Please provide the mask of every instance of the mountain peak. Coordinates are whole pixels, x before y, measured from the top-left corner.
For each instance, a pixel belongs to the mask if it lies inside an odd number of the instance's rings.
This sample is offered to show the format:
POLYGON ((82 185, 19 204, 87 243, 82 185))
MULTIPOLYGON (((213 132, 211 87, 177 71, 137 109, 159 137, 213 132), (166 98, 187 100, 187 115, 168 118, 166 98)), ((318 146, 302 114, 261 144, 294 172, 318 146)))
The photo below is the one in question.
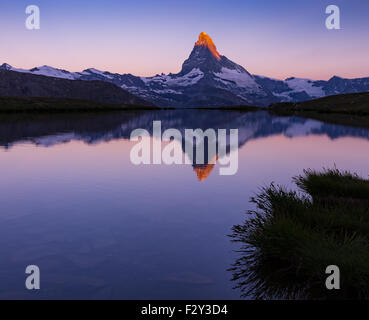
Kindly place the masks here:
POLYGON ((222 59, 221 58, 220 54, 219 54, 213 41, 210 36, 206 33, 205 32, 201 32, 198 40, 195 44, 195 46, 200 46, 207 47, 214 57, 218 60, 222 59))
POLYGON ((12 68, 9 64, 5 63, 3 63, 0 67, 0 69, 7 70, 13 69, 12 68))

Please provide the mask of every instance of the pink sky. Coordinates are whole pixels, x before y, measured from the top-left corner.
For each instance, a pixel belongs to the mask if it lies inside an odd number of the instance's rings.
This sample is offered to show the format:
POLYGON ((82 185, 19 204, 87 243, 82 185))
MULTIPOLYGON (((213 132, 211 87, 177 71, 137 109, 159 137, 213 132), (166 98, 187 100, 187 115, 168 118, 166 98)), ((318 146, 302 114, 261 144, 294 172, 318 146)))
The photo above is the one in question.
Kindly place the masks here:
POLYGON ((31 68, 36 66, 47 65, 72 71, 79 71, 92 67, 106 71, 121 73, 130 73, 141 76, 150 76, 160 73, 175 73, 179 71, 183 62, 189 55, 200 32, 205 31, 212 37, 219 52, 247 69, 250 73, 282 79, 293 76, 315 79, 327 79, 335 75, 348 78, 369 76, 369 44, 368 40, 369 21, 367 17, 369 3, 356 0, 349 1, 336 0, 342 11, 342 30, 328 31, 325 26, 325 8, 329 1, 323 0, 300 1, 295 3, 286 0, 274 1, 269 0, 259 4, 254 1, 196 1, 192 0, 172 2, 168 0, 159 0, 155 2, 146 0, 128 1, 107 0, 106 5, 99 1, 76 1, 66 0, 56 5, 44 0, 39 0, 41 15, 41 29, 37 31, 29 31, 24 27, 25 15, 24 11, 28 1, 7 1, 2 9, 3 16, 0 20, 0 27, 3 31, 0 52, 0 63, 6 62, 18 68, 31 68))

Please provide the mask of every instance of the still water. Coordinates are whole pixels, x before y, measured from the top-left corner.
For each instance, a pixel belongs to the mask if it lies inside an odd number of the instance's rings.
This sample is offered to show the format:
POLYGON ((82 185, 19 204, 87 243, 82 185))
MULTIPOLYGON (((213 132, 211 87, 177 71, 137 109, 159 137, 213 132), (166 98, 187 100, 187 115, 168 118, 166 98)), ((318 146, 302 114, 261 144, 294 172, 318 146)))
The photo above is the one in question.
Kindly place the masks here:
POLYGON ((233 289, 232 274, 227 270, 236 259, 236 245, 231 243, 228 237, 233 225, 241 223, 246 217, 245 212, 252 207, 248 200, 261 187, 273 182, 292 187, 291 177, 301 173, 304 168, 336 167, 353 171, 364 177, 369 176, 369 130, 328 124, 313 120, 291 117, 275 117, 263 112, 247 113, 217 111, 173 110, 160 112, 65 115, 1 115, 0 123, 0 298, 41 299, 45 298, 80 299, 239 299, 241 292, 233 289), (163 128, 178 128, 181 132, 186 128, 239 129, 239 170, 234 176, 220 176, 218 166, 162 165, 134 166, 130 160, 130 151, 135 142, 129 141, 131 131, 137 128, 152 129, 152 120, 161 120, 163 128), (25 287, 25 268, 29 265, 38 265, 41 271, 41 291, 27 291, 25 287))

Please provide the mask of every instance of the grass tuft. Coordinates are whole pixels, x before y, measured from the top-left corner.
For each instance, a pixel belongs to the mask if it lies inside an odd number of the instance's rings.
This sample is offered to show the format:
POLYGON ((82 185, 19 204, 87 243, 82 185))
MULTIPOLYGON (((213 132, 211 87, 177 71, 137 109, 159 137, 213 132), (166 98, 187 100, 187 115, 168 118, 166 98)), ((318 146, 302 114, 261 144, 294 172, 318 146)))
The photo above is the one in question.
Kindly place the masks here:
POLYGON ((240 256, 230 270, 233 272, 233 279, 244 296, 260 299, 360 299, 369 298, 369 181, 348 172, 341 172, 335 168, 318 172, 306 169, 303 174, 293 179, 304 194, 287 190, 280 186, 271 185, 262 189, 251 201, 256 205, 256 210, 247 212, 251 216, 242 224, 233 227, 232 240, 241 244, 240 256), (341 290, 327 290, 325 286, 326 275, 325 270, 328 265, 336 265, 340 268, 341 278, 341 290))

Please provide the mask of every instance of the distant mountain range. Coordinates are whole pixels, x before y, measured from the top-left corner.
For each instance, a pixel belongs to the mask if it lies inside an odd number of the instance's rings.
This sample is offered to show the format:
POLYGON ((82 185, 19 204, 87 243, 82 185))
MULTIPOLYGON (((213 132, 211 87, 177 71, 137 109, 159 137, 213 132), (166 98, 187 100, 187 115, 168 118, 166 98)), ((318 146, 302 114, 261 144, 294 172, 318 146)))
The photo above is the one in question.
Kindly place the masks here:
POLYGON ((92 68, 79 72, 71 72, 46 66, 39 67, 28 70, 15 68, 5 63, 0 67, 2 69, 71 80, 97 80, 111 83, 142 99, 162 107, 207 107, 245 105, 266 106, 278 102, 299 102, 331 95, 369 91, 369 78, 346 79, 335 76, 327 81, 296 78, 289 78, 285 80, 279 80, 251 74, 243 67, 233 62, 226 57, 219 54, 211 38, 203 32, 196 43, 188 59, 183 63, 181 71, 177 74, 163 74, 150 77, 140 77, 129 74, 121 74, 102 71, 92 68))
POLYGON ((79 80, 75 81, 61 78, 37 75, 30 73, 22 73, 5 70, 0 70, 0 96, 15 97, 41 97, 67 99, 86 100, 101 103, 107 103, 117 105, 125 105, 152 106, 152 104, 142 99, 111 83, 100 81, 83 81, 79 80))

